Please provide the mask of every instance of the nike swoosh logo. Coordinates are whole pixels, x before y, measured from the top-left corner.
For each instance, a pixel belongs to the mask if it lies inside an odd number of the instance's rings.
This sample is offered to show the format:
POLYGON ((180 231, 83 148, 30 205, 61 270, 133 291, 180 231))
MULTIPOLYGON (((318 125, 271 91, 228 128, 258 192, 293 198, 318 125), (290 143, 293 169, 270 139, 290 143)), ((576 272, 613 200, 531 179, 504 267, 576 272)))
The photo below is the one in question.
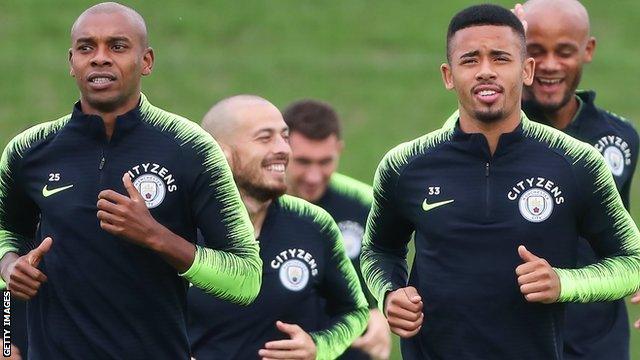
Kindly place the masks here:
POLYGON ((49 190, 47 187, 49 186, 47 185, 45 185, 42 190, 42 194, 44 197, 48 197, 57 193, 68 189, 73 187, 75 185, 71 184, 73 185, 70 185, 62 187, 49 190))
POLYGON ((426 212, 427 212, 435 208, 454 202, 454 200, 453 199, 444 201, 438 202, 432 204, 428 204, 426 199, 425 199, 422 205, 422 209, 426 212))

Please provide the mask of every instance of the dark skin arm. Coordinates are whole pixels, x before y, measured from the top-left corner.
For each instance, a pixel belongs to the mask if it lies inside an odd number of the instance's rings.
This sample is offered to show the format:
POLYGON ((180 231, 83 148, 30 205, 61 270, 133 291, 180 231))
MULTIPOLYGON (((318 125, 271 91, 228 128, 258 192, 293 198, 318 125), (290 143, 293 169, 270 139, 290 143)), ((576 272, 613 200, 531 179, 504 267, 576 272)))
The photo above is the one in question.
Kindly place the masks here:
POLYGON ((52 239, 48 236, 37 248, 31 251, 24 256, 20 256, 13 252, 7 253, 0 262, 0 272, 2 277, 7 285, 7 289, 17 298, 23 300, 28 300, 36 295, 42 283, 46 281, 47 277, 37 268, 42 258, 50 249, 52 245, 52 239))
POLYGON ((133 184, 129 175, 125 174, 122 179, 129 196, 122 195, 112 190, 104 190, 99 195, 97 205, 98 210, 97 215, 102 229, 137 245, 148 248, 159 254, 162 258, 179 272, 183 273, 189 269, 194 261, 196 248, 194 244, 175 234, 154 219, 147 208, 144 200, 133 184))

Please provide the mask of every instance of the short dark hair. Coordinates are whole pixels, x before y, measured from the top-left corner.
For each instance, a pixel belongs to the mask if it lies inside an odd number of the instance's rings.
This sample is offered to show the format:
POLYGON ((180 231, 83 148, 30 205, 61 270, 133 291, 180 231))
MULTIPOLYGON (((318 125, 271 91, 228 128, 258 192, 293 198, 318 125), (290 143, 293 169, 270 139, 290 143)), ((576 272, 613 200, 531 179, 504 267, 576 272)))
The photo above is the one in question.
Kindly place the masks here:
POLYGON ((524 58, 526 54, 525 37, 525 30, 522 23, 515 14, 503 7, 491 4, 482 4, 469 7, 459 12, 452 18, 448 28, 447 37, 447 60, 450 61, 450 43, 452 38, 457 31, 474 26, 492 25, 501 26, 507 26, 513 29, 518 34, 521 41, 521 54, 524 58))
POLYGON ((341 137, 340 121, 336 112, 329 104, 318 100, 304 99, 295 102, 291 104, 284 110, 283 115, 285 121, 289 128, 290 133, 297 132, 310 139, 319 140, 323 140, 334 134, 340 139, 341 137))

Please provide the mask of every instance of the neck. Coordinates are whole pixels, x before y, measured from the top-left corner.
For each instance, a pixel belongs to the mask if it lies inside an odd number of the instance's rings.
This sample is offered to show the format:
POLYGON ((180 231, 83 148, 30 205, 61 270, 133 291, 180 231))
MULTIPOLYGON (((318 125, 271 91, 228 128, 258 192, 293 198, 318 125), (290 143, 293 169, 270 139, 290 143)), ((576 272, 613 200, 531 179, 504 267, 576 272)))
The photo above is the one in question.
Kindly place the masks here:
POLYGON ((565 105, 559 109, 553 112, 542 112, 547 119, 550 125, 557 129, 562 130, 569 126, 569 125, 574 118, 579 108, 579 102, 574 93, 574 95, 571 100, 565 105))
POLYGON ((266 201, 259 200, 247 194, 243 189, 239 189, 240 194, 244 204, 248 212, 251 221, 254 228, 254 235, 257 239, 259 236, 266 217, 268 208, 273 201, 273 198, 266 201))
POLYGON ((460 118, 459 122, 461 130, 466 133, 482 133, 487 140, 491 155, 495 153, 498 143, 500 135, 514 131, 520 123, 520 108, 518 107, 514 112, 507 117, 490 123, 484 122, 474 118, 467 113, 464 109, 460 108, 460 118))
POLYGON ((138 92, 137 96, 131 98, 119 106, 112 110, 107 111, 99 109, 92 105, 83 96, 80 101, 81 110, 84 114, 100 116, 104 123, 105 130, 108 141, 112 138, 115 128, 117 117, 130 111, 137 107, 140 100, 141 94, 138 92))

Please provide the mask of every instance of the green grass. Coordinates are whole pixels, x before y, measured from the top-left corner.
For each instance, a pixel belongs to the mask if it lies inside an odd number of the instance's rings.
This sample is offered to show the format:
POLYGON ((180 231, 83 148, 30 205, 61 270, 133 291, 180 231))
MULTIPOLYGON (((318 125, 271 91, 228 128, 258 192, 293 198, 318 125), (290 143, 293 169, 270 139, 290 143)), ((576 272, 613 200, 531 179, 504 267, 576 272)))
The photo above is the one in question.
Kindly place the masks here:
MULTIPOLYGON (((256 93, 282 106, 302 97, 321 98, 335 105, 344 120, 346 147, 340 170, 369 182, 380 158, 392 146, 436 128, 456 106, 455 96, 443 89, 438 68, 444 58, 444 35, 450 17, 458 10, 475 2, 458 0, 411 2, 407 1, 353 0, 302 1, 284 0, 252 1, 129 1, 146 17, 157 59, 154 73, 143 82, 144 91, 153 103, 197 121, 215 101, 235 93, 256 93)), ((69 112, 78 94, 67 67, 68 32, 71 24, 83 9, 93 3, 85 1, 67 1, 5 0, 0 7, 0 117, 0 145, 4 146, 16 133, 33 124, 56 118, 69 112)), ((582 1, 591 12, 593 32, 599 41, 594 62, 587 68, 581 87, 599 90, 597 103, 631 119, 640 119, 640 108, 634 100, 639 97, 637 62, 640 52, 635 36, 640 12, 640 2, 628 0, 611 1, 582 1)), ((640 359, 640 333, 634 330, 633 351, 636 359, 640 359)), ((633 205, 640 199, 637 179, 631 196, 633 205)), ((634 206, 631 214, 639 220, 640 206, 634 206)), ((638 307, 631 307, 633 318, 640 317, 638 307)), ((513 4, 508 1, 495 1, 507 7, 513 4)))

